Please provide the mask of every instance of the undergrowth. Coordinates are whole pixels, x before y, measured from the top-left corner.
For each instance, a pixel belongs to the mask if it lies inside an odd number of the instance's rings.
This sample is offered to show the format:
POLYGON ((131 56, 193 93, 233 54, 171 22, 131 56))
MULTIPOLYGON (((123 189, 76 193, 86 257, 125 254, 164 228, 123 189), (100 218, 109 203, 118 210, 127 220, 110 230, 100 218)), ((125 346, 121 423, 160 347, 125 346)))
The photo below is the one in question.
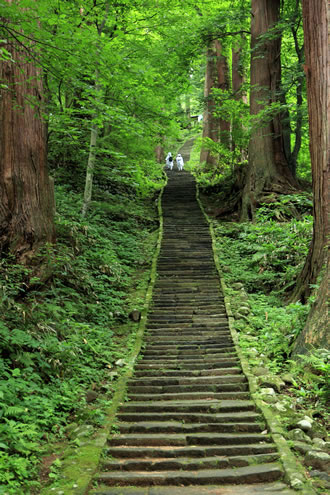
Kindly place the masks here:
POLYGON ((57 211, 56 216, 57 242, 55 246, 46 246, 38 255, 45 271, 50 273, 45 283, 29 269, 17 264, 9 257, 2 259, 0 266, 0 304, 2 316, 0 323, 1 352, 0 357, 0 396, 1 410, 0 439, 0 493, 11 495, 35 493, 38 489, 38 472, 40 459, 47 450, 47 444, 66 436, 66 423, 84 422, 97 427, 102 424, 104 407, 109 403, 120 368, 115 366, 118 360, 124 360, 134 342, 134 324, 127 321, 131 305, 140 310, 148 281, 147 276, 157 236, 158 217, 155 205, 155 195, 161 184, 161 174, 157 183, 142 197, 124 187, 116 191, 95 190, 95 199, 86 218, 82 220, 80 213, 81 195, 68 186, 58 186, 56 191, 57 211), (87 390, 94 390, 96 398, 92 405, 87 403, 86 394, 87 390))
POLYGON ((223 273, 235 318, 235 327, 239 334, 240 345, 252 367, 264 366, 270 373, 281 375, 289 373, 293 381, 286 389, 295 410, 308 411, 326 425, 329 419, 327 411, 330 398, 329 387, 330 361, 330 351, 318 349, 306 356, 292 357, 293 344, 304 327, 311 304, 302 305, 301 303, 286 304, 287 295, 293 286, 305 260, 312 235, 312 218, 309 214, 310 198, 307 194, 279 197, 275 204, 263 205, 258 211, 256 223, 213 222, 216 239, 217 254, 223 273), (297 211, 301 219, 297 219, 297 211))

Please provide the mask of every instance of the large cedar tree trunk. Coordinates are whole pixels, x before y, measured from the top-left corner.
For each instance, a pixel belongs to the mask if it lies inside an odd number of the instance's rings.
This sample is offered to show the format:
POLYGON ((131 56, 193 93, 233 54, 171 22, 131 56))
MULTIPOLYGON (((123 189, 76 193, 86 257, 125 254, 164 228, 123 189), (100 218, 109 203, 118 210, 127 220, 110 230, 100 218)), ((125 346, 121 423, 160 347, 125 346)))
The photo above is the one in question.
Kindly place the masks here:
MULTIPOLYGON (((241 43, 235 44, 232 49, 232 89, 235 101, 243 100, 242 101, 247 104, 247 99, 246 95, 243 91, 244 78, 243 57, 241 43)), ((232 150, 234 150, 238 147, 235 141, 235 135, 240 136, 244 133, 242 118, 235 118, 232 122, 232 150)), ((246 157, 243 149, 240 148, 242 160, 246 159, 246 157)))
MULTIPOLYGON (((207 59, 204 90, 204 96, 206 103, 203 118, 203 138, 207 137, 216 142, 220 141, 227 147, 229 147, 230 127, 230 122, 216 116, 217 105, 212 95, 212 88, 219 88, 225 90, 229 88, 229 70, 227 60, 222 51, 222 46, 218 40, 212 42, 207 52, 207 59)), ((212 155, 210 151, 206 149, 202 149, 200 156, 200 163, 205 162, 210 169, 218 164, 218 158, 212 155)))
POLYGON ((327 1, 323 0, 312 1, 302 0, 306 64, 308 108, 309 118, 310 152, 312 169, 313 195, 314 200, 313 207, 314 224, 313 229, 313 236, 308 255, 292 296, 292 300, 300 299, 304 302, 311 293, 310 285, 314 284, 325 262, 326 250, 326 238, 328 223, 327 211, 329 164, 328 139, 328 118, 327 109, 329 94, 327 71, 329 67, 328 40, 327 1))
POLYGON ((2 61, 0 65, 0 80, 7 86, 0 88, 0 251, 11 251, 20 262, 27 261, 40 246, 47 242, 54 242, 55 238, 54 221, 54 197, 53 184, 48 175, 46 159, 46 126, 42 115, 43 107, 43 92, 41 72, 28 58, 27 51, 8 44, 4 46, 11 54, 14 61, 2 61))
MULTIPOLYGON (((275 114, 262 123, 256 121, 252 131, 249 146, 249 159, 245 185, 242 196, 241 215, 241 221, 245 221, 254 217, 254 211, 260 195, 264 192, 284 192, 295 188, 296 184, 285 157, 281 120, 279 114, 275 114)), ((250 112, 252 116, 256 115, 271 104, 277 101, 280 89, 281 75, 281 61, 280 56, 281 42, 280 35, 272 36, 268 39, 262 39, 261 36, 270 31, 278 23, 279 15, 280 0, 252 0, 251 33, 251 79, 250 112)))

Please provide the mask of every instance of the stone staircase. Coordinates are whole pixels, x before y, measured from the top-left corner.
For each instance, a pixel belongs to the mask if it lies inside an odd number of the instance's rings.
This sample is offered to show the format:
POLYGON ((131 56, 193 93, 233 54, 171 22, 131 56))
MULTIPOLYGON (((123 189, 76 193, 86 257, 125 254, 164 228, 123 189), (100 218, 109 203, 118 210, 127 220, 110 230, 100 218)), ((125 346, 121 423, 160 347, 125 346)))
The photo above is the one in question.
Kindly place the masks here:
POLYGON ((164 234, 158 264, 158 275, 153 294, 153 304, 148 319, 144 350, 135 368, 134 376, 129 383, 127 402, 121 405, 118 415, 118 433, 111 437, 103 464, 97 478, 98 487, 89 493, 109 495, 217 494, 288 494, 292 492, 280 481, 283 474, 276 449, 265 429, 264 423, 250 398, 247 380, 242 372, 230 333, 224 302, 214 262, 208 225, 195 198, 195 182, 188 172, 169 171, 169 180, 163 195, 164 234))

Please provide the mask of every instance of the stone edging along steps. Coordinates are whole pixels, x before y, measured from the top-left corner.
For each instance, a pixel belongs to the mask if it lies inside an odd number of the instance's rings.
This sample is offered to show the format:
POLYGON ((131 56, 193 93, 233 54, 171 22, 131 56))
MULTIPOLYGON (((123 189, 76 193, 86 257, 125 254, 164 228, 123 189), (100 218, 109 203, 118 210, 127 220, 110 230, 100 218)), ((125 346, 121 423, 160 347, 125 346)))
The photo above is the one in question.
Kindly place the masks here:
POLYGON ((285 477, 278 450, 280 438, 274 443, 263 418, 250 396, 249 383, 243 371, 230 328, 223 292, 220 285, 217 267, 213 259, 212 240, 207 222, 196 199, 194 178, 188 173, 172 171, 163 194, 163 236, 157 267, 158 274, 153 291, 153 306, 148 315, 145 338, 146 346, 142 356, 135 366, 134 376, 128 381, 128 401, 121 405, 117 416, 119 432, 110 438, 100 473, 95 477, 99 486, 88 493, 97 495, 156 495, 184 493, 191 494, 278 494, 287 495, 294 493, 282 481, 285 477))

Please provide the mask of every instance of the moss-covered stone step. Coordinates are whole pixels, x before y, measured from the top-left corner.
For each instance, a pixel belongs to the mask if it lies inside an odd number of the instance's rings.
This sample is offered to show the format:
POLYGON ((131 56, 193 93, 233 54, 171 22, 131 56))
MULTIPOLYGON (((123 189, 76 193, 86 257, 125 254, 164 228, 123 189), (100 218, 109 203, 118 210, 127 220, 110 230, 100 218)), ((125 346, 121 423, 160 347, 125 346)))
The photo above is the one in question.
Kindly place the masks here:
POLYGON ((219 400, 238 399, 240 400, 249 399, 249 392, 243 391, 237 391, 233 390, 235 391, 217 392, 210 391, 204 392, 186 392, 151 394, 144 394, 130 393, 130 399, 134 401, 165 401, 190 400, 212 400, 216 399, 219 400))
POLYGON ((103 463, 102 467, 104 471, 117 471, 121 470, 126 471, 144 471, 185 470, 214 469, 223 469, 233 467, 241 467, 277 461, 278 457, 278 453, 269 453, 267 454, 262 454, 242 456, 233 456, 229 457, 219 456, 206 457, 202 458, 191 458, 185 457, 179 458, 137 459, 133 459, 107 460, 103 463))
POLYGON ((141 386, 134 384, 130 386, 128 390, 129 394, 132 394, 132 398, 138 394, 142 395, 147 394, 154 394, 157 396, 164 393, 165 401, 168 394, 174 395, 196 393, 200 395, 201 392, 210 396, 210 393, 232 392, 247 391, 248 387, 247 383, 242 383, 228 382, 230 383, 216 384, 204 384, 182 385, 171 385, 155 386, 149 385, 141 386))
POLYGON ((147 369, 158 369, 166 371, 170 369, 189 370, 202 370, 219 368, 232 367, 239 364, 239 359, 236 357, 227 357, 229 358, 218 359, 213 361, 211 360, 205 361, 207 360, 194 360, 194 362, 189 362, 179 363, 175 361, 167 361, 151 362, 147 363, 143 362, 137 364, 135 367, 136 370, 147 369))
POLYGON ((237 374, 243 373, 242 372, 241 368, 238 366, 233 367, 228 365, 228 367, 216 368, 193 370, 188 369, 184 370, 158 369, 135 369, 134 374, 135 377, 147 378, 148 377, 158 377, 160 373, 164 377, 181 377, 216 376, 216 375, 221 376, 228 374, 238 373, 237 374))
POLYGON ((154 361, 158 356, 160 362, 165 360, 170 361, 174 360, 183 362, 193 360, 204 360, 221 358, 225 355, 231 354, 235 354, 235 349, 233 345, 226 344, 228 345, 220 349, 216 349, 213 353, 209 351, 191 353, 179 352, 172 352, 170 351, 158 353, 155 351, 145 352, 143 356, 143 361, 145 362, 154 361))
POLYGON ((275 445, 270 442, 266 443, 227 445, 197 445, 186 447, 174 446, 170 447, 166 446, 111 446, 106 449, 105 454, 117 459, 122 458, 176 458, 185 457, 203 459, 204 457, 219 456, 223 457, 240 455, 255 455, 273 453, 277 453, 275 445))
POLYGON ((165 344, 160 344, 152 342, 148 344, 144 352, 144 353, 153 351, 166 352, 168 351, 181 353, 193 353, 197 350, 200 352, 207 351, 212 352, 222 348, 227 345, 227 342, 233 341, 229 333, 226 337, 223 336, 220 344, 220 339, 212 343, 190 343, 192 342, 183 343, 169 342, 165 344))
POLYGON ((236 423, 232 422, 228 423, 205 423, 201 422, 195 423, 185 423, 178 421, 159 421, 138 421, 134 423, 128 422, 121 422, 117 424, 121 434, 134 433, 200 433, 204 432, 227 433, 236 433, 240 432, 251 433, 260 433, 261 429, 260 425, 256 423, 246 422, 240 422, 236 423))
POLYGON ((221 483, 233 483, 237 484, 250 482, 253 483, 264 481, 274 481, 282 478, 283 474, 280 464, 275 463, 268 463, 259 465, 227 469, 216 469, 192 471, 179 470, 175 471, 153 472, 147 471, 131 472, 113 471, 109 473, 100 473, 97 480, 110 485, 136 485, 140 486, 157 485, 197 485, 221 483))
POLYGON ((131 412, 121 412, 118 416, 119 421, 125 422, 154 421, 174 421, 188 423, 221 423, 256 422, 261 423, 261 415, 253 411, 245 411, 243 412, 237 412, 212 414, 208 413, 173 412, 169 413, 143 413, 143 414, 131 412))
POLYGON ((188 359, 194 358, 197 356, 204 356, 209 355, 220 354, 231 349, 235 349, 229 337, 223 344, 218 344, 213 346, 203 347, 188 348, 184 349, 179 349, 175 347, 162 348, 158 349, 150 346, 147 347, 143 353, 144 358, 161 356, 165 356, 178 357, 183 359, 187 358, 188 359))
POLYGON ((198 377, 190 376, 181 378, 179 377, 173 377, 159 376, 154 378, 149 376, 141 378, 133 378, 128 383, 129 387, 139 388, 144 387, 150 387, 169 388, 173 391, 173 387, 181 387, 206 386, 215 386, 235 384, 236 383, 240 385, 248 383, 245 376, 241 374, 231 375, 227 374, 223 376, 219 375, 200 376, 198 377))
POLYGON ((204 400, 197 400, 193 401, 189 400, 165 401, 146 401, 148 402, 140 401, 132 401, 123 403, 121 407, 121 411, 128 412, 179 412, 183 411, 196 412, 218 413, 223 412, 237 412, 250 411, 255 409, 254 402, 250 400, 213 400, 208 401, 204 400))

